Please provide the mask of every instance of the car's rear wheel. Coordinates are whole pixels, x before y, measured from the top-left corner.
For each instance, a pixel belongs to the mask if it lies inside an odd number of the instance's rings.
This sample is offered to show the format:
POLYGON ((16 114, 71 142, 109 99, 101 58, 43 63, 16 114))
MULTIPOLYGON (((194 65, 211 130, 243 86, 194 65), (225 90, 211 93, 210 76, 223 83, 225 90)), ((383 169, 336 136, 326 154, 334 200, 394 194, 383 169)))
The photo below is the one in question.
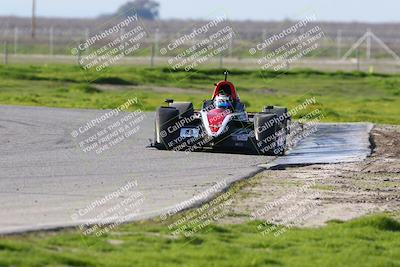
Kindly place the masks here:
POLYGON ((277 114, 271 114, 259 113, 254 116, 254 130, 256 142, 257 150, 258 154, 269 155, 284 155, 285 153, 286 145, 287 129, 284 123, 279 122, 277 114))
POLYGON ((254 116, 254 131, 256 142, 256 148, 258 153, 264 155, 271 154, 275 147, 275 134, 277 131, 277 125, 275 121, 277 117, 275 114, 269 114, 259 113, 254 116))
POLYGON ((271 154, 278 155, 284 155, 285 153, 287 136, 289 131, 289 127, 290 117, 288 113, 288 109, 284 107, 274 106, 265 106, 263 110, 263 113, 268 114, 274 114, 276 115, 276 119, 277 129, 276 128, 277 133, 275 134, 276 138, 276 146, 274 150, 271 154))

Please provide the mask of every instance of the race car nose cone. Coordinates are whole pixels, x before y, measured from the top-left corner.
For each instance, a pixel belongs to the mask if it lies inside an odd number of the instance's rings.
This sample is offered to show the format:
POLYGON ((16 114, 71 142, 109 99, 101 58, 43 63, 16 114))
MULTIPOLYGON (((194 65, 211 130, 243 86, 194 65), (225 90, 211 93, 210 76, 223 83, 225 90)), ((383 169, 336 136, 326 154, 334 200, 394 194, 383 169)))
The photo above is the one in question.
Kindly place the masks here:
POLYGON ((207 117, 210 129, 212 133, 214 133, 218 132, 218 131, 222 125, 222 123, 227 115, 231 113, 229 109, 218 108, 216 109, 211 110, 207 113, 207 117))

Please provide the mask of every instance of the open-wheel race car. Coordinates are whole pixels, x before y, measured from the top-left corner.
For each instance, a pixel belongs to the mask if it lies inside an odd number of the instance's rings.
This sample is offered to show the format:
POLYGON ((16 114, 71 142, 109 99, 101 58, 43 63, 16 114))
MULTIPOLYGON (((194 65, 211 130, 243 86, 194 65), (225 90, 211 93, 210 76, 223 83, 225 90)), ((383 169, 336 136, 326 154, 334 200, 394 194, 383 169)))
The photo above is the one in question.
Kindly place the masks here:
POLYGON ((215 84, 215 88, 211 99, 204 101, 200 110, 195 110, 191 102, 176 102, 172 99, 166 99, 167 106, 158 107, 155 117, 155 138, 153 144, 157 149, 183 151, 206 150, 210 149, 227 152, 236 152, 267 155, 284 155, 286 147, 286 140, 289 129, 290 117, 287 112, 287 108, 274 106, 265 106, 262 112, 254 113, 246 112, 245 105, 241 102, 238 94, 233 84, 226 79, 229 73, 225 72, 225 79, 215 84))

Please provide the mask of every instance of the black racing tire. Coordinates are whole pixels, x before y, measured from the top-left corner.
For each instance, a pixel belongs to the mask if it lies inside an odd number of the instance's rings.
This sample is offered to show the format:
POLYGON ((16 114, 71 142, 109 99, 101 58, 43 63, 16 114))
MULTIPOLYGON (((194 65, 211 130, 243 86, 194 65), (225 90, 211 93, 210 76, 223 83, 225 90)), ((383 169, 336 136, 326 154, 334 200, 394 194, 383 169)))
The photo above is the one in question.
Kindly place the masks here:
POLYGON ((288 109, 284 107, 274 106, 265 106, 263 110, 263 113, 272 114, 276 114, 278 118, 282 116, 284 116, 284 114, 287 114, 288 110, 288 109))
POLYGON ((291 119, 288 113, 288 109, 284 107, 274 106, 265 106, 263 110, 263 113, 268 114, 275 114, 277 117, 277 127, 276 131, 280 134, 277 135, 276 146, 272 154, 275 155, 283 155, 285 154, 286 146, 286 142, 287 136, 289 132, 289 123, 291 119))
POLYGON ((190 102, 173 102, 175 103, 171 103, 169 107, 171 107, 176 108, 179 112, 179 116, 189 118, 193 116, 194 114, 194 108, 192 103, 190 102))
POLYGON ((276 114, 257 113, 254 117, 254 134, 256 141, 256 149, 259 154, 268 155, 273 154, 275 147, 275 134, 277 131, 279 126, 276 122, 277 118, 276 114))
POLYGON ((161 107, 156 110, 155 121, 155 138, 154 145, 157 149, 164 150, 172 150, 173 146, 168 144, 175 140, 179 135, 178 131, 170 133, 168 132, 168 128, 173 125, 178 121, 179 117, 179 110, 173 107, 161 107))

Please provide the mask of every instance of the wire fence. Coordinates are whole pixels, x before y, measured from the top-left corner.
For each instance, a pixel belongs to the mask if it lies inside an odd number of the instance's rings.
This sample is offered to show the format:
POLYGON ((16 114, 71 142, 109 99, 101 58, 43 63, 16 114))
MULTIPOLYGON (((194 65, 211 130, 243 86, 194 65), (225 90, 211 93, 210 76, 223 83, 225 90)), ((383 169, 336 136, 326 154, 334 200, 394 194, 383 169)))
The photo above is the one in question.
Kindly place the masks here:
MULTIPOLYGON (((387 33, 378 31, 374 36, 384 36, 377 42, 365 41, 357 44, 358 39, 364 36, 365 31, 352 32, 347 29, 340 29, 332 27, 327 27, 326 33, 320 44, 318 51, 306 56, 294 64, 288 64, 287 68, 296 67, 309 67, 322 69, 369 70, 380 70, 384 72, 399 72, 399 63, 393 55, 400 55, 400 38, 387 33), (347 60, 342 60, 345 55, 347 60), (392 54, 388 53, 389 49, 392 54)), ((31 26, 6 23, 2 23, 0 27, 0 42, 2 46, 3 64, 22 62, 29 62, 64 63, 79 64, 78 55, 71 55, 71 48, 84 40, 88 39, 97 32, 96 23, 92 22, 88 26, 78 22, 70 25, 56 21, 52 23, 43 23, 37 28, 33 39, 31 26)), ((254 30, 250 30, 244 27, 236 27, 236 36, 229 44, 229 48, 218 57, 211 59, 209 65, 222 68, 226 65, 248 68, 257 67, 249 52, 249 47, 271 35, 279 33, 280 28, 272 27, 254 30)), ((148 35, 142 41, 141 49, 129 54, 117 64, 133 64, 154 66, 167 65, 169 57, 179 54, 180 49, 166 56, 159 52, 159 48, 165 46, 181 34, 181 30, 173 31, 177 26, 171 26, 167 29, 159 28, 155 25, 147 25, 148 35)), ((269 49, 273 50, 286 42, 290 42, 290 37, 281 40, 269 49)), ((202 40, 194 39, 186 44, 186 48, 195 43, 202 40)), ((96 45, 100 46, 110 40, 104 40, 96 45)))

